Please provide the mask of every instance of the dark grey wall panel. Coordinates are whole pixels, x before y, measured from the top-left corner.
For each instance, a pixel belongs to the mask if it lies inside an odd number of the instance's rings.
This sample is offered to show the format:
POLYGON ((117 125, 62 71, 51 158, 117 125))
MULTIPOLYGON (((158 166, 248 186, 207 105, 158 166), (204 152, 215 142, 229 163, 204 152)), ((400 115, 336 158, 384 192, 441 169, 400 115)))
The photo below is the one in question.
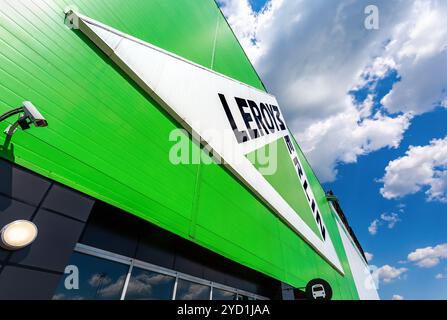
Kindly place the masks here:
POLYGON ((100 202, 97 202, 93 208, 94 215, 93 213, 90 218, 80 241, 85 244, 126 256, 134 257, 137 248, 139 224, 136 224, 135 221, 142 223, 145 221, 138 219, 136 221, 132 215, 113 207, 100 202))
POLYGON ((62 273, 82 232, 84 224, 75 220, 53 213, 43 209, 40 209, 33 221, 36 225, 39 231, 37 238, 31 245, 23 249, 17 251, 12 254, 9 262, 23 265, 36 267, 58 272, 62 273))
MULTIPOLYGON (((9 252, 0 248, 0 263, 6 260, 9 254, 9 252)), ((1 271, 1 267, 0 269, 1 271)))
POLYGON ((0 228, 9 223, 15 220, 21 219, 25 219, 29 220, 32 216, 36 209, 37 208, 26 204, 6 197, 0 194, 0 205, 2 209, 0 209, 0 228))
MULTIPOLYGON (((10 163, 1 159, 0 160, 0 193, 33 205, 38 205, 51 184, 48 180, 10 163)), ((2 210, 1 206, 0 210, 2 210)))
POLYGON ((217 282, 223 284, 225 284, 225 279, 226 273, 220 270, 215 269, 217 268, 209 267, 205 266, 203 272, 204 278, 211 281, 217 282))
POLYGON ((61 274, 47 272, 28 269, 16 266, 5 266, 0 275, 0 300, 27 299, 31 299, 35 300, 42 299, 51 299, 59 281, 61 274))
POLYGON ((164 233, 158 232, 148 232, 147 236, 141 238, 137 251, 135 258, 144 261, 164 267, 171 269, 173 269, 176 255, 175 251, 176 247, 175 241, 170 237, 166 237, 164 233))
POLYGON ((80 193, 57 184, 54 184, 49 191, 42 205, 43 209, 44 208, 50 209, 75 218, 85 222, 88 218, 94 203, 94 200, 80 193))
POLYGON ((16 251, 9 251, 0 248, 0 261, 3 267, 0 271, 0 299, 51 299, 62 273, 85 226, 85 222, 89 216, 94 200, 80 193, 59 184, 53 182, 32 172, 0 159, 0 228, 6 224, 15 220, 24 219, 33 221, 38 228, 38 235, 35 241, 27 247, 16 251), (43 203, 52 211, 41 208, 43 203))
POLYGON ((175 259, 175 264, 174 269, 180 272, 192 275, 200 278, 204 278, 204 266, 198 258, 197 260, 197 255, 192 252, 184 253, 183 255, 180 251, 177 255, 175 259))

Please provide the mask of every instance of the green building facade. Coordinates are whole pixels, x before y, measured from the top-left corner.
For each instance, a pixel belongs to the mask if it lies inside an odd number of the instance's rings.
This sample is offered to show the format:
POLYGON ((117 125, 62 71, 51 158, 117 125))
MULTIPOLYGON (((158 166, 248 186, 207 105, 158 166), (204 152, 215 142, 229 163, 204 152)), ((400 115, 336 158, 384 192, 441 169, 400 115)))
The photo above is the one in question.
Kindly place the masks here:
MULTIPOLYGON (((172 130, 184 127, 174 118, 150 95, 82 32, 66 26, 64 10, 68 7, 90 18, 204 67, 262 91, 267 90, 240 45, 216 3, 210 0, 49 0, 41 1, 19 0, 0 0, 0 114, 25 101, 32 101, 48 121, 48 128, 33 128, 15 133, 10 140, 6 135, 0 135, 0 158, 122 210, 244 266, 296 288, 304 288, 311 279, 321 278, 329 282, 333 290, 333 299, 352 299, 367 298, 359 288, 358 267, 353 266, 352 252, 367 266, 350 233, 331 203, 296 141, 292 141, 319 207, 328 233, 342 268, 342 272, 329 263, 310 243, 294 230, 261 198, 225 166, 213 162, 209 164, 172 164, 168 156, 174 142, 168 139, 172 130), (352 246, 351 250, 346 249, 347 243, 352 246)), ((317 235, 318 229, 297 177, 292 174, 293 164, 288 157, 286 144, 278 139, 278 169, 276 173, 265 177, 317 235)), ((203 148, 189 137, 191 148, 207 157, 203 148)), ((1 132, 16 119, 0 122, 1 132)))

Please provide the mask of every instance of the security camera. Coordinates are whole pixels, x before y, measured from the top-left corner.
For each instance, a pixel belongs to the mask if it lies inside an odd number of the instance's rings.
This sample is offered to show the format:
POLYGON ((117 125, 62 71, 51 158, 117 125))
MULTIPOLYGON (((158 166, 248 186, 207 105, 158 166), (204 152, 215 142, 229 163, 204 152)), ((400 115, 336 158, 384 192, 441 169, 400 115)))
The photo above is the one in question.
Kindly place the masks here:
POLYGON ((31 124, 33 124, 37 127, 44 127, 48 126, 48 123, 41 113, 38 110, 30 101, 24 101, 22 106, 8 111, 0 115, 0 122, 14 115, 19 115, 19 119, 14 123, 6 128, 4 132, 6 135, 11 136, 16 132, 19 126, 23 131, 29 129, 31 124))
POLYGON ((48 126, 48 124, 46 120, 33 104, 29 101, 24 101, 23 104, 23 110, 25 114, 26 117, 30 119, 33 124, 37 127, 44 127, 48 126))

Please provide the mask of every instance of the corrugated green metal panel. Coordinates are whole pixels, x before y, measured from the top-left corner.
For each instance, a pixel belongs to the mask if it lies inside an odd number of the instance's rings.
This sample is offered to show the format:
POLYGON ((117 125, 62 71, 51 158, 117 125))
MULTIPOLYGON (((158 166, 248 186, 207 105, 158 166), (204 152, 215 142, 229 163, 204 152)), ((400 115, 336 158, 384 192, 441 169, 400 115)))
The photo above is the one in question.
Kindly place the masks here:
POLYGON ((288 227, 281 223, 280 228, 281 243, 285 259, 284 264, 286 267, 286 276, 287 282, 298 288, 302 288, 306 286, 307 282, 311 279, 318 277, 315 261, 315 251, 300 238, 288 227))
POLYGON ((217 71, 222 72, 231 77, 258 88, 264 91, 264 86, 255 71, 241 47, 231 29, 228 25, 223 15, 219 15, 217 38, 213 60, 213 69, 217 71))
MULTIPOLYGON (((299 237, 284 224, 239 182, 220 165, 171 165, 168 155, 173 143, 168 141, 169 133, 179 126, 148 96, 141 90, 83 35, 67 28, 63 23, 63 10, 66 5, 76 5, 81 12, 120 30, 155 44, 210 68, 213 57, 214 37, 218 20, 223 18, 214 2, 206 0, 157 0, 145 1, 93 0, 3 1, 0 8, 0 113, 30 99, 47 118, 50 127, 43 129, 33 129, 15 134, 10 144, 0 150, 0 155, 39 173, 119 207, 246 265, 296 286, 301 286, 311 278, 318 276, 318 271, 332 270, 335 279, 347 288, 351 286, 352 278, 342 278, 299 237)), ((225 22, 220 20, 214 62, 215 70, 260 88, 262 85, 225 22)), ((346 261, 339 243, 334 244, 345 268, 346 261)), ((0 131, 4 130, 8 123, 0 123, 0 131)), ((4 135, 0 135, 0 145, 4 145, 4 135)), ((326 223, 330 217, 328 213, 323 213, 326 223)))
POLYGON ((209 244, 221 253, 256 269, 261 270, 277 278, 282 278, 284 272, 282 251, 279 240, 278 218, 266 209, 264 205, 259 201, 240 183, 236 179, 220 166, 214 164, 202 166, 202 176, 197 211, 197 231, 196 238, 200 243, 207 239, 209 244))

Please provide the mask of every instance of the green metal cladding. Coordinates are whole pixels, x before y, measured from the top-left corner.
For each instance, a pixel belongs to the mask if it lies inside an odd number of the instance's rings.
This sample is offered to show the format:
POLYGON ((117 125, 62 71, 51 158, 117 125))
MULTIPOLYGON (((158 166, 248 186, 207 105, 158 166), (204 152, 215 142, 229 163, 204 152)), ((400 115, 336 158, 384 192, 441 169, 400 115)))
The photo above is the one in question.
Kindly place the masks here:
MULTIPOLYGON (((18 105, 25 100, 31 100, 47 118, 50 127, 17 132, 9 143, 0 134, 0 156, 48 177, 120 208, 240 263, 297 287, 303 287, 312 278, 323 277, 332 284, 335 299, 357 299, 358 296, 334 217, 325 198, 324 192, 302 153, 296 145, 338 255, 345 271, 344 277, 333 268, 228 171, 218 164, 171 165, 168 155, 172 144, 168 139, 170 131, 180 126, 81 33, 64 26, 64 10, 68 5, 76 6, 79 12, 129 34, 250 85, 265 90, 262 83, 214 1, 210 0, 48 0, 42 1, 20 0, 0 0, 0 113, 18 105)), ((285 195, 299 211, 304 205, 295 199, 293 194, 285 195)), ((275 184, 287 172, 279 172, 279 177, 272 176, 271 184, 275 184)), ((8 124, 4 122, 0 126, 2 132, 8 124)), ((307 221, 313 230, 311 218, 307 217, 307 221)), ((193 143, 191 148, 200 148, 193 143)))

